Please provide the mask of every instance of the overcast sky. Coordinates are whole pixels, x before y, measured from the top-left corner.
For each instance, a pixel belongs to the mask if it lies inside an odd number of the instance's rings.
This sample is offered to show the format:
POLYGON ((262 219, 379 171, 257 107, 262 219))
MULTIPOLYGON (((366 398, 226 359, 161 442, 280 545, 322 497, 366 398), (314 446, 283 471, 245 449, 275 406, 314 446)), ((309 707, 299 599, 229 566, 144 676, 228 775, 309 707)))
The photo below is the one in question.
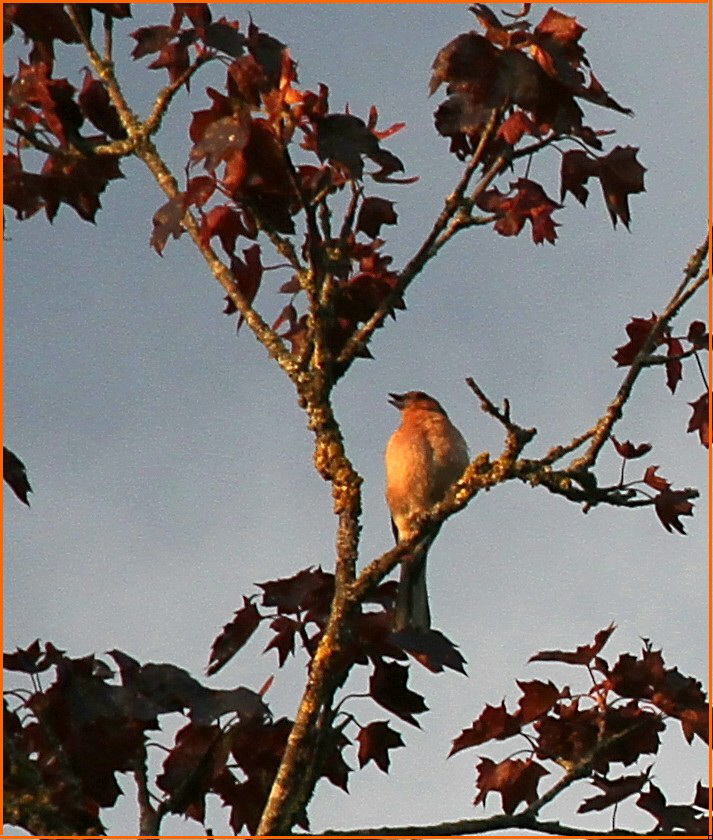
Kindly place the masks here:
MULTIPOLYGON (((235 322, 222 314, 223 293, 187 240, 169 241, 162 260, 149 247, 152 215, 165 199, 139 162, 127 162, 124 181, 110 185, 94 227, 63 206, 51 227, 42 215, 20 224, 8 214, 5 249, 5 443, 25 460, 34 491, 29 511, 5 489, 5 651, 41 638, 78 655, 118 648, 143 661, 171 661, 201 677, 212 641, 255 584, 316 564, 332 569, 335 525, 329 488, 313 471, 312 442, 291 386, 246 329, 235 335, 235 322)), ((648 192, 631 198, 632 229, 613 228, 597 188, 585 210, 568 195, 555 248, 477 228, 458 237, 411 287, 407 309, 371 343, 376 360, 359 362, 335 391, 334 402, 354 465, 364 477, 363 564, 389 548, 392 540, 383 495, 382 450, 399 417, 386 401, 387 392, 424 389, 441 401, 475 453, 500 451, 502 430, 480 411, 463 378, 473 376, 495 402, 509 397, 515 420, 540 431, 529 451, 533 457, 589 428, 616 391, 624 373, 610 359, 631 316, 647 317, 664 306, 706 229, 707 181, 706 5, 560 5, 588 28, 583 40, 596 75, 617 100, 635 110, 634 119, 590 106, 589 123, 618 131, 608 143, 640 147, 648 192)), ((588 514, 543 490, 508 484, 482 496, 445 526, 430 556, 433 622, 461 647, 470 675, 431 674, 414 664, 414 682, 431 707, 419 730, 397 722, 408 748, 394 751, 388 778, 372 764, 350 778, 350 797, 322 781, 310 809, 313 830, 441 821, 490 813, 472 804, 476 756, 503 757, 512 749, 468 750, 446 761, 451 741, 488 703, 517 702, 515 679, 551 678, 583 687, 576 672, 526 660, 539 649, 582 645, 613 620, 619 626, 604 653, 637 652, 646 636, 684 673, 707 679, 706 493, 682 536, 666 533, 650 510, 595 509, 588 514)), ((461 170, 431 121, 440 96, 426 97, 431 64, 439 48, 475 23, 465 4, 213 6, 215 12, 255 23, 290 46, 303 87, 329 84, 331 108, 365 116, 376 103, 381 127, 404 120, 408 127, 385 143, 420 182, 402 187, 366 184, 370 193, 396 201, 399 227, 383 230, 398 267, 415 252, 461 170)), ((684 428, 703 385, 691 363, 674 399, 667 393, 661 368, 645 372, 616 436, 655 444, 650 456, 630 466, 630 478, 652 463, 676 486, 706 487, 706 452, 684 428)), ((278 672, 275 653, 259 655, 268 638, 262 635, 208 684, 259 688, 271 674, 277 677, 267 697, 276 715, 293 715, 304 673, 302 661, 278 672)), ((141 114, 166 74, 126 60, 137 26, 168 21, 170 10, 143 6, 114 28, 118 75, 141 114)), ((690 802, 696 778, 706 778, 706 750, 698 743, 686 748, 677 732, 661 755, 655 778, 671 801, 690 802)), ((222 85, 223 70, 210 65, 188 93, 181 92, 157 142, 179 174, 188 156, 187 114, 207 106, 205 84, 222 85)), ((572 816, 573 805, 594 790, 586 784, 543 814, 592 829, 608 827, 611 814, 572 816)), ((137 830, 131 781, 120 780, 128 794, 105 822, 112 835, 137 830)), ((288 274, 271 271, 256 302, 270 322, 285 303, 276 291, 288 274)), ((557 199, 559 156, 555 150, 534 160, 531 173, 557 199)), ((648 829, 652 820, 626 804, 618 810, 622 827, 648 829)), ((601 461, 601 482, 615 483, 620 461, 609 447, 601 461)), ((707 315, 703 295, 681 315, 678 332, 707 315)), ((173 818, 163 823, 166 834, 198 834, 198 824, 173 818)), ((363 699, 352 707, 362 722, 388 716, 363 699)), ((76 85, 86 59, 77 56, 65 72, 76 85)), ((228 825, 216 810, 209 823, 218 834, 228 825)), ((9 49, 4 72, 17 68, 9 49)))

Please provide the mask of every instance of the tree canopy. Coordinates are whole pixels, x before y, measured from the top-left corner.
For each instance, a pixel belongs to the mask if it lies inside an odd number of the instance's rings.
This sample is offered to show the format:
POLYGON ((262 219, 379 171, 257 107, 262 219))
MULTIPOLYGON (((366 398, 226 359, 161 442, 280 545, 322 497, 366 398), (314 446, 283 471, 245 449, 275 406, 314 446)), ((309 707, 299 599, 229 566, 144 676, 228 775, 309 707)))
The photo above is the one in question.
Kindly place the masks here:
MULTIPOLYGON (((144 8, 89 6, 6 6, 5 162, 9 415, 7 478, 32 512, 13 512, 6 590, 19 606, 10 615, 6 668, 32 676, 33 695, 15 694, 8 721, 11 821, 42 833, 96 832, 125 785, 138 800, 143 829, 168 828, 175 812, 212 826, 226 817, 204 807, 222 800, 233 831, 388 824, 405 829, 461 818, 473 799, 497 817, 450 831, 532 826, 544 805, 577 782, 581 817, 553 806, 553 820, 602 828, 615 810, 636 825, 676 833, 704 827, 703 751, 708 718, 700 682, 705 614, 704 523, 697 497, 708 439, 707 334, 701 293, 707 274, 698 138, 685 138, 695 152, 672 167, 661 150, 703 99, 679 97, 662 117, 656 84, 624 86, 608 63, 640 60, 597 16, 629 21, 623 7, 585 15, 537 10, 374 10, 358 52, 319 32, 308 8, 284 7, 235 23, 235 9, 197 5, 144 8), (395 419, 385 402, 386 391, 426 386, 454 413, 476 457, 452 493, 421 525, 423 535, 466 506, 437 539, 432 567, 439 629, 421 639, 389 633, 394 584, 386 578, 410 546, 390 547, 380 456, 395 419), (147 774, 140 763, 145 737, 168 715, 167 752, 147 774), (41 779, 51 798, 46 811, 22 812, 22 785, 41 779), (650 769, 665 725, 685 742, 650 769), (434 768, 449 790, 425 797, 422 780, 434 768), (416 33, 407 61, 394 44, 406 25, 416 33), (64 763, 51 779, 42 761, 56 752, 59 737, 64 763), (701 755, 699 774, 659 776, 701 755), (307 659, 312 676, 298 710, 307 659)), ((647 38, 663 23, 654 12, 636 10, 647 38)), ((702 76, 685 62, 681 72, 703 96, 702 76)), ((340 9, 338 31, 348 44, 349 14, 340 9)), ((681 10, 681 26, 695 26, 695 13, 681 10)))

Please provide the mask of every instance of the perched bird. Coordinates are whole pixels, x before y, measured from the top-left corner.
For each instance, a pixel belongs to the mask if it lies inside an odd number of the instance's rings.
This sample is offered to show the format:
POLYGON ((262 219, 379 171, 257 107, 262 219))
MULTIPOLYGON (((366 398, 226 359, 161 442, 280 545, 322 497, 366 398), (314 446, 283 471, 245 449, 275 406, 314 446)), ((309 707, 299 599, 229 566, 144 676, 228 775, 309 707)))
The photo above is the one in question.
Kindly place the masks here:
MULTIPOLYGON (((392 527, 397 543, 411 538, 416 532, 414 518, 425 513, 445 496, 448 489, 462 474, 469 462, 468 448, 464 439, 437 401, 422 391, 410 391, 403 394, 389 394, 389 402, 401 411, 401 424, 391 437, 385 450, 386 486, 386 499, 391 515, 392 527)), ((428 550, 438 531, 416 546, 412 555, 403 559, 397 597, 394 629, 398 631, 408 628, 426 630, 431 627, 426 582, 426 562, 428 550)))

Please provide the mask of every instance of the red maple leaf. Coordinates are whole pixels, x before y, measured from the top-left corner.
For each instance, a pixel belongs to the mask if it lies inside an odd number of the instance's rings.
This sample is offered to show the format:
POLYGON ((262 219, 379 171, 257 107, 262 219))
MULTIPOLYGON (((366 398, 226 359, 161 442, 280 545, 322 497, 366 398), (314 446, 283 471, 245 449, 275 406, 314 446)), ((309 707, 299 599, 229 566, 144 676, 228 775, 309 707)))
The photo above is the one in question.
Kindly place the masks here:
POLYGON ((495 230, 503 236, 511 236, 519 234, 527 220, 531 222, 533 242, 540 244, 546 240, 554 244, 556 237, 555 229, 557 225, 551 218, 552 212, 562 206, 547 196, 540 184, 522 177, 510 185, 510 193, 502 194, 495 188, 485 191, 478 200, 478 207, 487 212, 494 212, 499 216, 494 226, 495 230))
POLYGON ((605 201, 615 228, 618 217, 628 229, 630 221, 630 213, 628 203, 628 195, 645 191, 644 182, 644 174, 646 170, 636 159, 638 148, 617 146, 604 157, 599 159, 599 176, 605 201))
POLYGON ((670 483, 665 478, 656 475, 656 470, 660 467, 657 465, 652 465, 647 468, 644 475, 643 481, 648 485, 655 489, 660 491, 668 489, 670 487, 670 483))
POLYGON ((367 197, 362 204, 357 220, 356 231, 362 231, 367 234, 370 238, 374 239, 379 236, 381 225, 386 224, 393 225, 397 223, 397 215, 394 209, 394 202, 378 197, 367 197))
POLYGON ((418 727, 419 723, 414 716, 428 710, 423 697, 407 687, 408 668, 395 663, 387 663, 380 660, 375 663, 374 670, 370 678, 369 684, 371 697, 380 705, 407 722, 418 727))
POLYGON ((162 255, 169 236, 178 239, 186 231, 181 222, 185 216, 184 194, 180 193, 163 204, 155 213, 152 220, 153 227, 150 242, 158 254, 162 255))
POLYGON ((213 236, 218 236, 225 252, 230 256, 234 255, 236 240, 239 235, 247 236, 248 232, 242 220, 240 213, 229 205, 220 205, 212 207, 201 223, 201 241, 205 246, 213 236))
POLYGON ((649 443, 642 443, 637 446, 628 440, 624 442, 619 442, 613 434, 611 440, 618 453, 625 459, 635 459, 641 457, 647 453, 652 449, 652 445, 649 443))
POLYGON ((612 623, 609 627, 602 630, 597 633, 593 643, 589 645, 584 645, 577 647, 575 651, 567 651, 555 650, 541 651, 531 657, 528 661, 557 661, 572 664, 576 664, 587 665, 601 650, 609 638, 616 628, 616 625, 612 623))
POLYGON ((695 347, 703 349, 707 348, 709 339, 705 323, 701 321, 697 320, 690 323, 687 335, 687 340, 692 343, 695 347))
POLYGON ((209 677, 218 672, 247 642, 259 625, 261 617, 256 607, 248 598, 243 597, 244 606, 236 611, 233 620, 225 625, 211 647, 209 663, 206 673, 209 677))
POLYGON ((647 319, 636 317, 632 318, 625 328, 626 332, 629 337, 629 342, 617 348, 612 358, 616 361, 617 366, 627 366, 631 365, 646 342, 658 318, 653 312, 651 318, 647 319))
POLYGON ((493 739, 498 740, 508 738, 517 733, 520 729, 521 723, 517 716, 506 712, 504 700, 500 706, 492 706, 487 704, 481 714, 468 729, 464 729, 458 737, 454 739, 449 755, 453 755, 464 749, 481 744, 493 739))
POLYGON ((667 348, 668 346, 667 356, 669 357, 666 363, 666 373, 667 385, 673 394, 682 378, 683 372, 683 367, 681 359, 677 357, 684 352, 683 347, 679 339, 675 338, 666 338, 667 348))
POLYGON ((500 125, 496 136, 502 138, 508 145, 515 146, 526 132, 534 136, 538 136, 542 133, 540 127, 521 110, 517 110, 500 125))
POLYGON ((710 443, 709 408, 709 394, 707 390, 694 402, 688 404, 693 408, 693 413, 689 421, 687 428, 687 433, 698 431, 701 444, 709 449, 710 443))
POLYGON ((99 81, 93 78, 89 70, 85 67, 85 77, 82 88, 78 98, 79 105, 83 113, 98 129, 114 139, 122 139, 126 137, 126 132, 121 122, 119 115, 111 101, 106 87, 99 81))
POLYGON ((586 205, 589 194, 588 189, 584 186, 590 177, 598 175, 598 161, 585 151, 580 149, 567 151, 562 155, 560 176, 561 178, 560 201, 563 201, 567 192, 571 192, 582 205, 586 205))
POLYGON ((301 622, 295 620, 287 616, 280 616, 274 619, 269 626, 271 630, 275 631, 275 635, 265 648, 265 652, 274 648, 278 653, 278 662, 280 667, 283 665, 289 655, 294 654, 295 648, 295 638, 297 634, 303 626, 301 622))
POLYGON ((669 533, 675 530, 681 534, 686 533, 683 525, 680 520, 679 516, 693 516, 693 505, 689 500, 691 496, 690 491, 678 491, 667 489, 660 492, 655 499, 655 510, 662 524, 669 533))
POLYGON ((517 684, 524 694, 519 700, 517 716, 521 726, 533 721, 550 710, 562 695, 562 691, 550 681, 546 683, 539 680, 534 680, 527 682, 517 680, 517 684))
POLYGON ((392 729, 386 721, 375 721, 360 729, 357 738, 359 745, 358 756, 359 766, 363 767, 372 759, 383 772, 388 772, 390 763, 389 750, 404 746, 400 733, 392 729))
POLYGON ((643 773, 639 774, 624 776, 611 780, 605 776, 593 775, 591 782, 605 792, 584 800, 578 808, 578 814, 596 810, 602 810, 622 801, 634 793, 640 792, 643 785, 648 781, 651 769, 651 765, 643 773))
POLYGON ((500 793, 504 812, 511 815, 522 801, 530 805, 537 799, 537 788, 540 778, 549 773, 543 766, 530 759, 524 761, 517 759, 506 759, 497 764, 488 758, 482 758, 478 766, 478 776, 476 782, 477 794, 473 804, 485 803, 487 794, 493 791, 500 793))

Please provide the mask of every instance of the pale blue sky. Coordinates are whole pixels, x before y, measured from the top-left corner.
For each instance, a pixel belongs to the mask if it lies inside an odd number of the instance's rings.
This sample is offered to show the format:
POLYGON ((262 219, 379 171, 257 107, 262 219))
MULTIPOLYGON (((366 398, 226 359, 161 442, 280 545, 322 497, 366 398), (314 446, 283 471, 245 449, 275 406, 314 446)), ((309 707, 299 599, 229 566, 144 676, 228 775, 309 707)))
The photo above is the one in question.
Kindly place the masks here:
MULTIPOLYGON (((221 314, 223 294, 185 238, 167 245, 163 260, 150 249, 151 216, 164 199, 146 172, 134 161, 104 197, 95 228, 64 207, 51 227, 41 215, 20 224, 8 215, 5 249, 5 441, 26 462, 34 490, 29 511, 5 491, 5 650, 41 637, 76 655, 118 648, 143 661, 171 661, 201 676, 212 640, 254 584, 318 563, 331 569, 335 526, 329 487, 313 472, 311 441, 290 385, 244 328, 236 339, 234 321, 221 314)), ((706 5, 563 5, 588 28, 583 41, 596 74, 617 100, 635 110, 634 119, 590 107, 589 122, 618 130, 611 144, 640 146, 648 192, 631 198, 632 230, 613 229, 596 188, 585 210, 568 196, 556 247, 477 229, 459 237, 413 284, 405 311, 371 343, 375 361, 358 363, 333 396, 350 455, 365 480, 362 557, 365 564, 392 544, 383 494, 382 448, 398 419, 385 394, 419 387, 442 401, 475 452, 500 450, 500 428, 482 413, 463 380, 471 374, 496 402, 509 396, 515 419, 540 430, 530 450, 533 456, 589 427, 615 392, 623 375, 610 358, 630 317, 662 309, 706 227, 706 5)), ((435 822, 483 814, 472 806, 476 755, 504 756, 511 748, 464 752, 446 762, 451 740, 478 715, 485 702, 516 701, 515 679, 579 679, 575 672, 525 661, 539 649, 581 645, 613 620, 620 626, 604 652, 636 651, 645 635, 684 673, 706 678, 706 498, 700 499, 686 537, 667 534, 650 511, 593 510, 589 514, 541 490, 509 484, 483 496, 445 526, 431 554, 430 583, 435 623, 462 648, 470 676, 433 675, 414 665, 414 680, 430 707, 420 730, 398 724, 408 748, 395 751, 388 778, 373 765, 351 776, 349 797, 322 781, 310 809, 313 829, 435 822)), ((303 86, 330 85, 330 107, 363 116, 376 103, 382 127, 403 119, 408 127, 385 143, 421 181, 409 188, 367 184, 370 193, 395 200, 400 224, 383 232, 398 266, 416 250, 461 169, 431 124, 439 96, 426 97, 431 64, 440 46, 475 25, 466 5, 256 5, 213 6, 214 14, 249 19, 290 46, 303 86)), ((691 364, 675 398, 668 396, 661 368, 647 372, 616 434, 655 445, 641 467, 654 463, 676 485, 706 486, 706 452, 684 428, 702 385, 691 364)), ((209 684, 258 686, 275 673, 268 699, 276 715, 293 714, 304 672, 302 661, 277 671, 275 653, 259 656, 268 638, 262 635, 209 684)), ((141 114, 166 75, 126 60, 129 32, 150 21, 167 22, 166 7, 141 7, 114 28, 118 73, 141 114)), ((215 66, 178 97, 157 144, 180 173, 190 148, 186 114, 206 106, 205 84, 222 84, 223 70, 215 66)), ((661 756, 656 778, 672 801, 691 801, 695 780, 705 772, 705 749, 680 747, 678 734, 661 756)), ((607 827, 610 815, 572 816, 572 806, 592 790, 585 784, 545 814, 587 828, 607 827)), ((132 786, 126 779, 127 796, 105 823, 112 834, 136 831, 132 786)), ((271 320, 285 303, 275 291, 286 276, 271 271, 256 302, 271 320)), ((557 198, 558 154, 535 159, 531 172, 557 198)), ((647 829, 652 820, 626 805, 620 808, 621 826, 647 829)), ((352 708, 362 722, 386 718, 386 712, 361 699, 352 708)), ((163 823, 166 834, 197 834, 200 826, 174 818, 163 823)), ((608 451, 601 463, 603 481, 617 481, 619 461, 608 451)), ((684 311, 679 327, 707 313, 702 296, 684 311)), ((220 833, 227 825, 215 812, 209 824, 220 833)))

